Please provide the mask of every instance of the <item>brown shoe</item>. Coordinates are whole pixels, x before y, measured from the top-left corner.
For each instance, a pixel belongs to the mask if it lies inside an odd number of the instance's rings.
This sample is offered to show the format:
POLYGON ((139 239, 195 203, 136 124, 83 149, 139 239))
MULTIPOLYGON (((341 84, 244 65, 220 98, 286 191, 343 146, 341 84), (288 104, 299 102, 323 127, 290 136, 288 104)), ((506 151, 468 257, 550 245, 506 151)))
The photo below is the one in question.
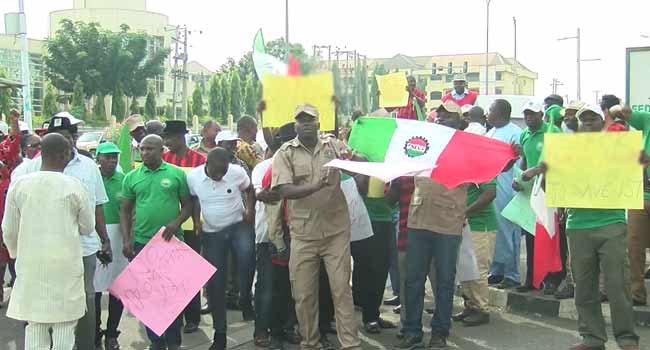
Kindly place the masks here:
POLYGON ((575 345, 568 349, 571 350, 605 350, 605 347, 603 346, 593 346, 581 343, 575 345))

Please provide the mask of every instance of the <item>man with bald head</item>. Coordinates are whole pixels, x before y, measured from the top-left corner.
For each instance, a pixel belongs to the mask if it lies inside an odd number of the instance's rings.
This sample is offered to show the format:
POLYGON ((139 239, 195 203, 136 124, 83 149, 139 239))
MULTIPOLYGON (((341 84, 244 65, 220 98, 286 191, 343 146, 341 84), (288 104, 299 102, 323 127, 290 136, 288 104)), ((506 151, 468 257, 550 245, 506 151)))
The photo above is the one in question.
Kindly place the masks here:
MULTIPOLYGON (((192 212, 192 206, 187 185, 186 176, 183 170, 162 160, 163 146, 163 139, 157 135, 147 135, 139 145, 143 166, 133 170, 125 176, 122 188, 123 199, 120 214, 120 220, 123 236, 123 252, 126 257, 132 259, 135 254, 139 253, 160 228, 164 226, 163 239, 168 240, 175 236, 183 241, 183 232, 180 228, 181 224, 189 218, 192 212), (133 219, 134 208, 135 210, 135 222, 133 219)), ((152 344, 150 349, 157 350, 179 350, 181 343, 181 335, 182 313, 160 337, 147 328, 147 334, 152 344)))
POLYGON ((28 322, 25 332, 25 349, 49 349, 51 344, 54 349, 71 350, 75 343, 74 331, 78 321, 86 312, 86 299, 84 287, 84 265, 81 236, 91 234, 95 229, 94 204, 88 199, 89 195, 81 181, 63 173, 70 159, 72 150, 69 142, 61 134, 52 133, 43 138, 40 170, 14 180, 7 196, 6 209, 2 224, 3 237, 11 257, 18 259, 16 280, 7 312, 7 317, 28 322))

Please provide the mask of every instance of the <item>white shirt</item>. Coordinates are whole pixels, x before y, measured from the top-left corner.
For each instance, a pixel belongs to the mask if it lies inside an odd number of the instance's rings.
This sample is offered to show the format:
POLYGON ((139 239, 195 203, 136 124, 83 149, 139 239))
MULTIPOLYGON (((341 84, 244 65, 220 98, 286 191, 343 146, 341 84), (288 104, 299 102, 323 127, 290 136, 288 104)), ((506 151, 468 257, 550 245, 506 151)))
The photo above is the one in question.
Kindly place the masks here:
MULTIPOLYGON (((258 200, 255 207, 256 211, 255 224, 255 230, 256 236, 255 243, 265 243, 269 242, 268 237, 268 224, 266 214, 265 204, 258 200)), ((262 181, 265 174, 268 170, 272 163, 273 159, 267 159, 259 163, 252 171, 252 183, 256 194, 262 191, 262 181)))
POLYGON ((480 135, 485 135, 487 131, 486 127, 483 125, 479 123, 475 122, 470 122, 468 126, 464 131, 470 133, 480 135))
POLYGON ((226 228, 243 220, 244 205, 242 198, 242 192, 246 190, 250 185, 250 180, 245 170, 238 165, 230 164, 227 172, 224 176, 221 181, 215 181, 208 177, 205 171, 205 165, 193 169, 187 176, 187 181, 191 196, 198 197, 201 208, 201 212, 204 222, 203 227, 203 231, 213 233, 218 232, 226 228))
MULTIPOLYGON (((106 193, 101 174, 97 165, 92 159, 80 154, 75 149, 73 159, 69 162, 64 170, 64 174, 71 176, 81 181, 88 192, 87 197, 93 208, 108 202, 108 198, 106 193)), ((101 248, 101 244, 98 235, 94 229, 90 235, 85 235, 81 237, 81 245, 84 257, 97 253, 101 248)), ((27 163, 23 163, 14 170, 11 176, 12 182, 21 176, 40 171, 42 160, 40 156, 27 163)))
POLYGON ((22 177, 12 182, 7 195, 5 214, 2 223, 4 241, 12 257, 16 258, 16 269, 18 276, 10 299, 7 316, 19 320, 41 323, 53 323, 75 321, 84 315, 86 308, 86 301, 84 287, 84 272, 80 239, 93 232, 95 224, 95 205, 88 200, 88 195, 82 183, 78 179, 56 172, 40 171, 22 177))

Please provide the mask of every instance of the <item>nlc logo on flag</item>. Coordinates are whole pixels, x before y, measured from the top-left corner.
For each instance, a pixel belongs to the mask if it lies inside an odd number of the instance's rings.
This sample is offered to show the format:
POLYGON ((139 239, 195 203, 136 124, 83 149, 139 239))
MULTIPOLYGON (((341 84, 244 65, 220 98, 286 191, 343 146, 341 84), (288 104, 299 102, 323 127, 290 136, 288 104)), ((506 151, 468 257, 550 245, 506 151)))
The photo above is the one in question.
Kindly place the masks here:
POLYGON ((427 139, 421 136, 417 136, 411 138, 405 143, 404 148, 405 153, 408 157, 413 158, 425 155, 429 150, 429 143, 427 139))

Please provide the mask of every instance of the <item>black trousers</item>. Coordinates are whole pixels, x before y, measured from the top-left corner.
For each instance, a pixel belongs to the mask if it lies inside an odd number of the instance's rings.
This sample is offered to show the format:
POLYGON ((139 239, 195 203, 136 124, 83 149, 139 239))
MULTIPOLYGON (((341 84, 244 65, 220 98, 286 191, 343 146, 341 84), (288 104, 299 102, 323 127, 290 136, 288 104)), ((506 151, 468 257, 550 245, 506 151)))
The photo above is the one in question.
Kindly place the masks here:
MULTIPOLYGON (((187 324, 194 324, 199 325, 201 318, 201 295, 200 289, 197 294, 189 303, 186 307, 183 312, 186 325, 187 324)), ((192 231, 184 231, 184 237, 185 243, 197 253, 201 255, 201 241, 199 237, 192 231)))
POLYGON ((294 302, 291 293, 291 286, 289 276, 289 271, 288 267, 273 264, 271 267, 272 275, 272 293, 271 313, 273 320, 270 322, 271 336, 275 338, 282 338, 284 335, 284 330, 286 326, 296 319, 294 302))
MULTIPOLYGON (((118 330, 124 308, 122 302, 117 298, 110 294, 109 294, 108 313, 108 317, 105 331, 102 333, 108 338, 117 338, 120 332, 118 330)), ((96 329, 96 342, 97 344, 102 335, 101 326, 101 315, 102 311, 101 304, 102 293, 98 291, 95 295, 96 329)))
POLYGON ((392 222, 372 222, 373 236, 363 240, 351 243, 351 253, 354 260, 353 281, 353 287, 355 300, 355 304, 362 308, 362 318, 364 323, 375 322, 379 320, 380 313, 379 309, 382 303, 390 262, 390 252, 391 238, 394 234, 394 226, 392 222))
MULTIPOLYGON (((559 240, 560 238, 560 251, 562 263, 562 272, 550 273, 545 277, 544 282, 550 284, 557 286, 560 284, 566 275, 566 265, 568 248, 567 247, 567 240, 564 225, 560 225, 559 240)), ((522 229, 522 234, 524 234, 526 243, 527 261, 526 260, 527 269, 525 285, 532 286, 533 282, 534 256, 534 241, 535 237, 522 229)))

